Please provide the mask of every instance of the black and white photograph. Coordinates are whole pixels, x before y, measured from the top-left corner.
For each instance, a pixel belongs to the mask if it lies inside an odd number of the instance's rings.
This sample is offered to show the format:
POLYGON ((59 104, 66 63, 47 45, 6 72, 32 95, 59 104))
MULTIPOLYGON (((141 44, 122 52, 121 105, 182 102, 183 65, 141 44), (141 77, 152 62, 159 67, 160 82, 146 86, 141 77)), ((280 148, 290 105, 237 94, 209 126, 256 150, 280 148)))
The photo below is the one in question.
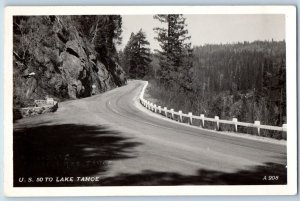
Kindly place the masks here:
POLYGON ((91 187, 100 187, 93 195, 107 195, 104 187, 111 187, 113 194, 125 194, 121 190, 114 192, 114 189, 133 187, 147 191, 147 187, 158 187, 149 194, 160 194, 159 187, 174 189, 174 194, 188 192, 188 186, 195 190, 191 194, 244 194, 277 194, 296 194, 296 143, 297 135, 295 114, 296 92, 295 78, 296 66, 294 29, 295 23, 295 8, 290 6, 256 6, 203 8, 199 7, 147 7, 120 7, 93 7, 89 13, 87 8, 71 7, 34 8, 10 7, 6 19, 8 51, 5 69, 7 97, 5 119, 6 154, 5 165, 8 194, 12 196, 24 195, 45 189, 50 197, 55 189, 71 189, 76 186, 77 195, 83 195, 85 190, 91 187), (231 193, 221 187, 232 188, 231 193))

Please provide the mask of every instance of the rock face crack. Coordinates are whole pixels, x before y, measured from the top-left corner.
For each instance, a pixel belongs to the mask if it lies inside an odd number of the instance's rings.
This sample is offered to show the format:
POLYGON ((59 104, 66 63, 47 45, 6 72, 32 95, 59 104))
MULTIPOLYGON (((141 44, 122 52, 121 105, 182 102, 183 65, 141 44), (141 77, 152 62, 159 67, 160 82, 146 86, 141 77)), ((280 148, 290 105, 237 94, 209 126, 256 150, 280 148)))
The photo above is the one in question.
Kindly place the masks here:
POLYGON ((74 49, 68 48, 65 50, 70 54, 78 58, 79 58, 79 57, 78 53, 73 50, 74 49))
POLYGON ((61 33, 57 33, 57 37, 64 43, 66 43, 68 41, 61 33))

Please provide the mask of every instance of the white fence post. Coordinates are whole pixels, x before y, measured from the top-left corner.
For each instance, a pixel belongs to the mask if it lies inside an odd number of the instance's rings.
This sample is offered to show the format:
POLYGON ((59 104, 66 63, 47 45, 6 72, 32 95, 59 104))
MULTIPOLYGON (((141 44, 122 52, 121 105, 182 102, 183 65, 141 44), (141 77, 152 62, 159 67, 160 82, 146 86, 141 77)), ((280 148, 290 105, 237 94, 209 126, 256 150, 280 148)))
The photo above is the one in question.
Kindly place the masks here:
POLYGON ((237 122, 238 122, 237 118, 233 118, 232 120, 234 123, 235 128, 235 132, 237 132, 237 122))
POLYGON ((287 134, 286 136, 287 132, 287 124, 283 124, 282 126, 283 130, 282 134, 282 138, 285 139, 287 138, 287 134))
POLYGON ((217 116, 215 116, 216 124, 216 130, 219 131, 219 117, 217 116))
POLYGON ((287 124, 283 124, 282 127, 284 130, 285 133, 287 129, 287 124))
POLYGON ((188 113, 189 119, 189 123, 191 126, 193 122, 192 121, 192 112, 190 112, 188 113))
POLYGON ((204 118, 204 114, 200 114, 200 119, 201 119, 200 123, 200 127, 204 128, 204 120, 205 122, 204 118))
POLYGON ((168 116, 167 113, 167 107, 164 107, 165 116, 167 117, 168 116))
POLYGON ((154 111, 156 114, 157 111, 157 107, 155 103, 154 105, 154 111))
POLYGON ((183 122, 182 113, 182 111, 180 110, 178 111, 179 115, 179 122, 183 122))
POLYGON ((257 128, 257 133, 260 137, 260 121, 255 121, 254 123, 257 128))
POLYGON ((173 121, 174 117, 174 109, 173 108, 169 111, 171 111, 171 118, 173 121))

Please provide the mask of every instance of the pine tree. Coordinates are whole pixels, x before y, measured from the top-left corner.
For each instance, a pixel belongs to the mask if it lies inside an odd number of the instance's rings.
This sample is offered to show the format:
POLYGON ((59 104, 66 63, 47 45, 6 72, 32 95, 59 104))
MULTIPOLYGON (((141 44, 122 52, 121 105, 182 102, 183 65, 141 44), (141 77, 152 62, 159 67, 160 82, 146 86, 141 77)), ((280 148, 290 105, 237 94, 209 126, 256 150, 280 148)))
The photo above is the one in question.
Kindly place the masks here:
POLYGON ((137 34, 132 33, 128 42, 124 50, 124 55, 125 59, 123 59, 127 62, 124 62, 125 67, 123 68, 128 69, 129 76, 132 78, 142 78, 148 73, 151 60, 150 50, 147 46, 149 45, 149 43, 146 39, 145 33, 144 33, 141 28, 140 30, 137 34))
POLYGON ((191 43, 187 42, 191 37, 187 35, 188 31, 186 27, 185 19, 183 15, 177 14, 176 15, 172 14, 173 15, 155 15, 153 18, 158 20, 166 26, 154 28, 157 34, 156 38, 160 44, 161 50, 162 51, 156 50, 159 54, 160 66, 160 82, 167 87, 173 87, 182 89, 185 91, 191 91, 191 81, 190 70, 192 67, 192 54, 191 43))

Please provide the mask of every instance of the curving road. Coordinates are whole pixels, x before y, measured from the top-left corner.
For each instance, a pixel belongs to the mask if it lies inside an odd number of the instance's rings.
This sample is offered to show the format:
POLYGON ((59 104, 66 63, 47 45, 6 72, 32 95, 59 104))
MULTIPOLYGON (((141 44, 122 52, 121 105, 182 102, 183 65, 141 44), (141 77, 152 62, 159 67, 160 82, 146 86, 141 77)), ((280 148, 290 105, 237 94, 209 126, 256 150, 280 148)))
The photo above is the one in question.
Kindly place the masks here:
MULTIPOLYGON (((174 185, 197 184, 263 184, 286 183, 286 143, 241 137, 237 134, 227 135, 212 131, 180 125, 179 123, 170 121, 148 111, 139 104, 138 96, 144 85, 144 81, 130 81, 127 86, 120 87, 99 95, 83 99, 63 102, 59 106, 58 112, 20 120, 14 124, 14 145, 15 177, 24 176, 58 176, 72 176, 76 175, 87 176, 101 176, 101 183, 87 183, 79 185, 174 185), (271 180, 264 178, 266 176, 279 176, 271 180)), ((69 183, 59 183, 63 185, 73 185, 69 183)), ((52 186, 48 182, 45 186, 52 186)), ((15 185, 25 185, 19 184, 15 181, 15 185)))

